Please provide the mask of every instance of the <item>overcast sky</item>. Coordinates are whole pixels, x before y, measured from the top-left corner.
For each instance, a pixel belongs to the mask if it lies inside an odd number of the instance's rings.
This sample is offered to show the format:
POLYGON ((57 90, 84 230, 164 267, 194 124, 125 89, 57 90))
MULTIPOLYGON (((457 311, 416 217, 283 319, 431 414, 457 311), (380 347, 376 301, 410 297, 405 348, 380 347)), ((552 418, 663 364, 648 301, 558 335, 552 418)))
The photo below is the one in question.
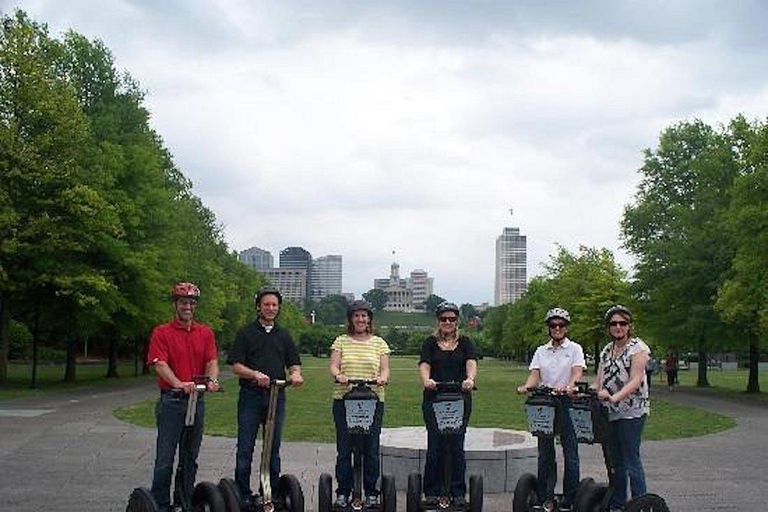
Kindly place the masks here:
POLYGON ((215 212, 232 250, 257 246, 271 251, 277 262, 280 249, 299 244, 316 256, 343 254, 344 290, 360 294, 371 288, 374 278, 387 276, 394 254, 404 274, 421 267, 434 277, 435 293, 457 302, 493 302, 495 240, 505 226, 517 226, 528 238, 528 275, 537 275, 559 244, 575 251, 581 245, 610 248, 628 270, 633 260, 621 248, 619 225, 624 206, 633 199, 644 148, 655 147, 660 131, 674 122, 699 118, 716 126, 743 112, 749 119, 764 119, 768 110, 768 1, 483 1, 216 1, 0 0, 4 14, 19 6, 58 36, 67 28, 103 41, 112 51, 119 69, 127 70, 146 90, 153 125, 205 204, 215 212))

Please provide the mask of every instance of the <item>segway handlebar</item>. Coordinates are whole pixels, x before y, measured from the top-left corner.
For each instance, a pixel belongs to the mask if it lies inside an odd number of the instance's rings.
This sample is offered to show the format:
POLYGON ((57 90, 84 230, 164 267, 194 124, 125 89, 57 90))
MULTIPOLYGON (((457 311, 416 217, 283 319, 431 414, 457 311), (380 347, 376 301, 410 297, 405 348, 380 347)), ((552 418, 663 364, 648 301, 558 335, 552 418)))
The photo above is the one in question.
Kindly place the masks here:
POLYGON ((463 389, 462 385, 462 381, 435 381, 437 391, 459 391, 463 392, 474 391, 478 389, 476 385, 472 386, 471 390, 467 390, 463 389))

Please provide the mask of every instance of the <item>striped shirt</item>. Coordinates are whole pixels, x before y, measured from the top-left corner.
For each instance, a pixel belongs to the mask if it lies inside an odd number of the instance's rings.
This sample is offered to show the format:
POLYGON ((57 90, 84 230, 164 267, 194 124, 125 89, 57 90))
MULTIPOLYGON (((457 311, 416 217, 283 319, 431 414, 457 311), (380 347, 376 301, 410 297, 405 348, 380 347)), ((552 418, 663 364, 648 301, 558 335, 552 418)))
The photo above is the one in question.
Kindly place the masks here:
MULTIPOLYGON (((357 341, 348 335, 344 334, 337 337, 330 348, 341 353, 340 371, 350 379, 365 379, 372 380, 379 377, 381 369, 381 356, 390 354, 390 350, 385 340, 378 336, 372 336, 366 341, 357 341)), ((336 383, 334 387, 333 399, 342 399, 344 394, 348 391, 349 386, 336 383)), ((384 388, 379 385, 375 391, 383 403, 385 397, 384 388)))

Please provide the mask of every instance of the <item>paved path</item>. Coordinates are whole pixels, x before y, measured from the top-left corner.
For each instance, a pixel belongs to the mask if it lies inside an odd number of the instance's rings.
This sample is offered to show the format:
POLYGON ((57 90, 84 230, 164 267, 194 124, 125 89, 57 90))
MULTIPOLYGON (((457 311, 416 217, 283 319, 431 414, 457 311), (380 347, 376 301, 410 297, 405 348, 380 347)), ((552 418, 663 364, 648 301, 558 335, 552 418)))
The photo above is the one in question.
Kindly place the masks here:
MULTIPOLYGON (((114 419, 111 414, 112 408, 156 396, 154 384, 146 383, 134 388, 114 390, 81 390, 75 393, 15 401, 0 401, 0 512, 92 512, 123 511, 132 487, 149 484, 153 462, 155 430, 133 426, 114 419)), ((643 447, 649 490, 665 496, 673 512, 766 510, 768 490, 764 458, 768 441, 768 404, 751 404, 698 393, 655 389, 659 396, 731 415, 737 418, 739 426, 724 433, 686 440, 646 442, 643 447)), ((315 509, 315 491, 320 471, 332 472, 335 455, 334 444, 285 443, 283 449, 284 472, 296 474, 302 482, 308 511, 315 509)), ((232 439, 205 437, 201 453, 199 479, 214 481, 233 474, 234 443, 232 439)), ((604 480, 605 471, 597 447, 582 446, 582 475, 604 480)), ((492 494, 485 497, 486 512, 511 512, 511 494, 492 494)), ((400 492, 398 510, 405 510, 405 496, 400 492)))

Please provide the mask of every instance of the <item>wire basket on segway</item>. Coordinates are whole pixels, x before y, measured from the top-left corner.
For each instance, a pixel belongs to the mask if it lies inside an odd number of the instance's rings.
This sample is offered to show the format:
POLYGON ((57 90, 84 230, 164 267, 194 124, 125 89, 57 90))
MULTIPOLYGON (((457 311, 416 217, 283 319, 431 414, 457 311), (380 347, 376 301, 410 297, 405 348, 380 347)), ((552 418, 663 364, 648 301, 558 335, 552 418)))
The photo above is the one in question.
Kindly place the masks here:
POLYGON ((378 395, 369 387, 378 384, 375 380, 350 379, 349 383, 352 387, 343 397, 347 433, 353 437, 353 481, 352 498, 345 507, 341 507, 332 502, 332 476, 326 473, 321 474, 318 487, 318 512, 345 511, 355 511, 396 512, 396 489, 394 477, 390 475, 381 475, 381 499, 379 505, 366 505, 362 497, 363 475, 363 445, 365 436, 373 435, 380 430, 381 415, 376 414, 379 402, 378 395))
MULTIPOLYGON (((443 454, 444 462, 441 495, 436 503, 429 502, 422 498, 422 475, 418 473, 409 474, 407 493, 407 512, 419 512, 428 510, 481 512, 483 504, 483 479, 481 475, 471 475, 469 479, 469 501, 462 503, 452 500, 450 493, 451 463, 450 451, 445 441, 443 454)), ((461 434, 466 429, 465 402, 465 396, 460 382, 438 382, 435 400, 431 404, 438 433, 446 438, 461 434)))

